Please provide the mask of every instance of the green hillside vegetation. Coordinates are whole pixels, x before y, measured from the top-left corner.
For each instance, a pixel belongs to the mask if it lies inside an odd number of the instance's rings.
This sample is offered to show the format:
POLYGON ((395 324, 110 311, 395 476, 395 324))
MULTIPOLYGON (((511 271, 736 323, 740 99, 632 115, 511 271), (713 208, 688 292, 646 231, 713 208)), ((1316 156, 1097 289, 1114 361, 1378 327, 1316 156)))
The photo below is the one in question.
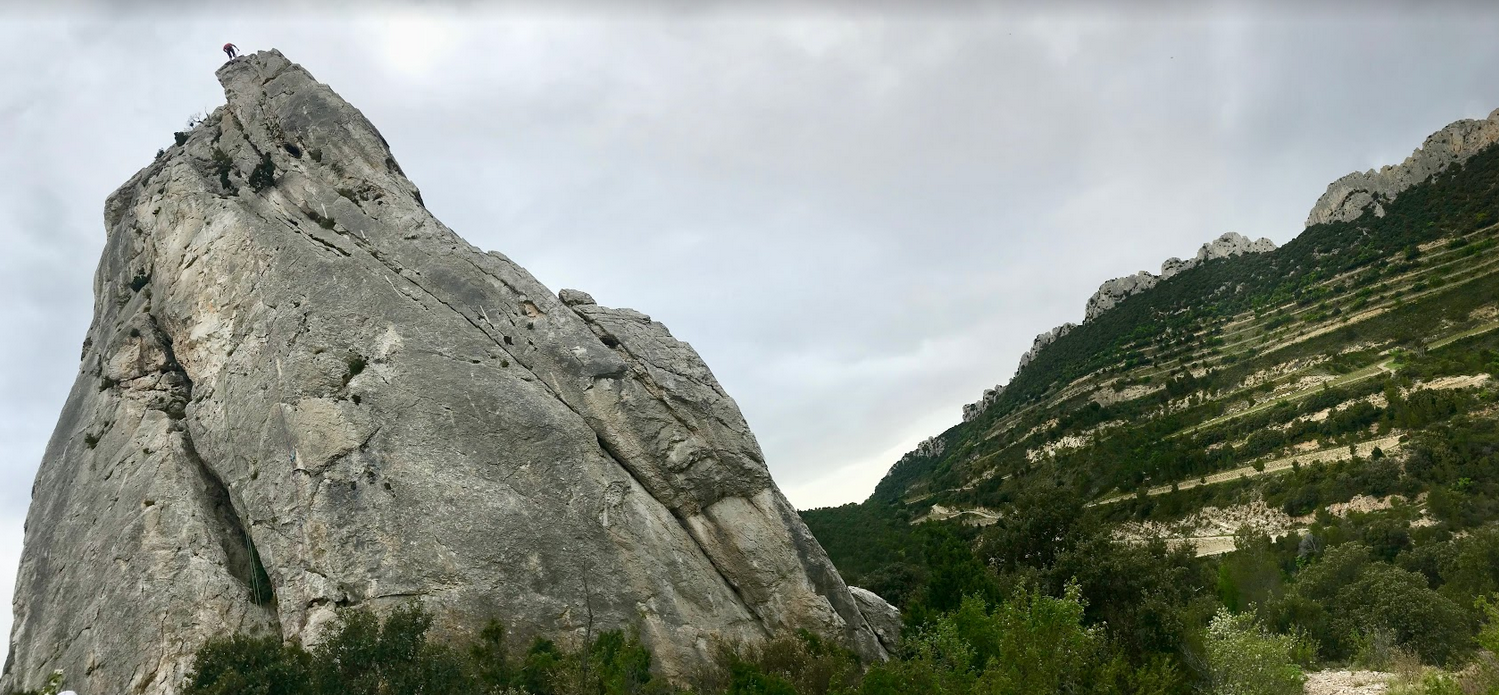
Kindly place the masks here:
POLYGON ((1074 586, 1085 624, 1137 675, 1125 692, 1248 692, 1227 687, 1211 641, 1230 628, 1257 638, 1264 654, 1283 653, 1301 668, 1353 665, 1386 668, 1419 663, 1466 673, 1461 677, 1431 671, 1401 687, 1435 692, 1497 692, 1492 658, 1479 648, 1499 582, 1499 263, 1499 148, 1491 148, 1380 205, 1385 214, 1311 227, 1277 251, 1204 262, 1122 302, 1043 349, 978 417, 941 433, 938 456, 906 455, 864 503, 802 513, 848 581, 891 598, 917 631, 972 595, 992 602, 1023 586, 1060 599, 1074 586))

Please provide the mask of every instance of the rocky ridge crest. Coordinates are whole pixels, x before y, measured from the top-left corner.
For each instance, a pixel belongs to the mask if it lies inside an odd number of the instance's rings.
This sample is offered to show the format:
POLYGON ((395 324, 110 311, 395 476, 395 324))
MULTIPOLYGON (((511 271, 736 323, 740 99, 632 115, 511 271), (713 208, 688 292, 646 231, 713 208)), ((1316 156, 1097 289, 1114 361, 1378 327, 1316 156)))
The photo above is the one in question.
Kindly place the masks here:
MULTIPOLYGON (((1330 184, 1308 214, 1305 226, 1337 221, 1351 221, 1370 211, 1381 217, 1385 214, 1381 202, 1391 201, 1401 192, 1442 172, 1499 141, 1499 109, 1495 109, 1484 119, 1466 119, 1453 122, 1430 136, 1402 163, 1345 175, 1330 184)), ((1172 258, 1163 262, 1159 276, 1143 271, 1132 275, 1105 281, 1086 303, 1084 322, 1094 319, 1128 297, 1151 288, 1163 281, 1208 260, 1272 251, 1277 247, 1267 238, 1253 240, 1231 231, 1203 245, 1192 259, 1172 258)), ((982 399, 963 408, 963 422, 971 421, 996 400, 1002 389, 1001 385, 985 391, 982 399)), ((1065 324, 1050 332, 1039 335, 1032 347, 1022 358, 1017 372, 1032 360, 1040 349, 1060 336, 1046 337, 1070 324, 1065 324)))
MULTIPOLYGON (((1275 244, 1267 238, 1253 240, 1234 232, 1228 232, 1201 246, 1195 256, 1185 260, 1173 257, 1163 262, 1159 276, 1142 270, 1135 274, 1105 281, 1090 298, 1085 307, 1084 323, 1091 321, 1129 297, 1154 287, 1163 281, 1210 260, 1234 257, 1252 253, 1264 253, 1276 249, 1275 244)), ((1036 336, 1031 347, 1020 359, 1015 371, 1016 375, 1035 359, 1043 349, 1078 326, 1069 322, 1036 336)), ((1002 384, 986 390, 978 401, 965 405, 962 412, 963 422, 969 422, 975 419, 998 399, 1004 388, 1002 384)))
POLYGON ((1499 140, 1499 109, 1495 109, 1484 119, 1463 119, 1450 124, 1430 136, 1400 164, 1384 166, 1377 170, 1350 173, 1331 183, 1309 213, 1305 226, 1338 221, 1353 221, 1371 210, 1377 216, 1383 217, 1384 210, 1380 202, 1388 202, 1408 188, 1441 173, 1452 165, 1460 163, 1499 140))

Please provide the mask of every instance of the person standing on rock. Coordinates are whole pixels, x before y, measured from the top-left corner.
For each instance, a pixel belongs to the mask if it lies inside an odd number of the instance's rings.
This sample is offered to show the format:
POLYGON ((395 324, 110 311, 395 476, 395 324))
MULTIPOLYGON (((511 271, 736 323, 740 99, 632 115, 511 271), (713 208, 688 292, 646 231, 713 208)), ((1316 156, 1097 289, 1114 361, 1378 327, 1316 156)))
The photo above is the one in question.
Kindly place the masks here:
POLYGON ((222 50, 227 54, 230 60, 232 60, 238 56, 238 47, 231 43, 225 43, 222 50))

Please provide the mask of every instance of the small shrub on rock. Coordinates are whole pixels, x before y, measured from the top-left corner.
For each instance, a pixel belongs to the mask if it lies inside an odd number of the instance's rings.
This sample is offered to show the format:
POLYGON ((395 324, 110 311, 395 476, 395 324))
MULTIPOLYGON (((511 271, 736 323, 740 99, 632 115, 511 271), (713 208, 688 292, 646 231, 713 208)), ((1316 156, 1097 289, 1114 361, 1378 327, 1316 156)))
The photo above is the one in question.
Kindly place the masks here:
POLYGON ((261 161, 252 171, 248 180, 249 185, 257 193, 274 185, 276 168, 269 154, 264 154, 261 161))

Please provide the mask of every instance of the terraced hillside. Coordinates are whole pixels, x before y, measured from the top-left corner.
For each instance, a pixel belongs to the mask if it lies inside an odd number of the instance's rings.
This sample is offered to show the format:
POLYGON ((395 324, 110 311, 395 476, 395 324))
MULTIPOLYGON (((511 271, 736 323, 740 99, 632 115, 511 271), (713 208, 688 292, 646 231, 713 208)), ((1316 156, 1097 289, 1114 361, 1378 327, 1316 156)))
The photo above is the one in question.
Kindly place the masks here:
POLYGON ((1244 515, 1281 536, 1309 526, 1319 512, 1367 495, 1385 505, 1398 492, 1421 519, 1455 494, 1485 499, 1499 488, 1499 477, 1417 475, 1410 460, 1413 443, 1444 435, 1451 427, 1490 429, 1499 357, 1499 148, 1490 146, 1391 197, 1373 193, 1361 216, 1312 225, 1280 249, 1201 262, 1129 297, 1062 335, 1028 360, 1009 383, 975 406, 970 419, 936 436, 896 463, 864 505, 806 512, 808 522, 839 563, 840 555, 856 577, 896 560, 871 558, 869 549, 839 535, 852 515, 910 522, 936 518, 986 526, 1004 518, 1016 499, 1035 486, 1066 488, 1125 538, 1161 533, 1210 553, 1231 549, 1222 528, 1192 519, 1244 515), (1455 493, 1444 484, 1467 486, 1455 493))
MULTIPOLYGON (((1158 274, 1143 273, 1105 282, 1088 304, 1084 321, 1039 335, 1012 379, 964 409, 963 422, 928 440, 895 464, 867 501, 802 514, 845 578, 900 605, 914 645, 904 655, 918 660, 948 653, 951 633, 1027 604, 1034 591, 1077 604, 1083 626, 1106 639, 1121 680, 1090 676, 1092 692, 1169 693, 1236 692, 1215 660, 1277 653, 1254 668, 1256 689, 1272 671, 1285 677, 1279 686, 1254 692, 1300 692, 1302 667, 1334 680, 1351 669, 1400 670, 1432 692, 1499 692, 1499 520, 1499 117, 1499 110, 1484 120, 1459 121, 1433 135, 1404 164, 1340 178, 1319 200, 1304 231, 1282 247, 1229 234, 1205 245, 1193 260, 1169 259, 1158 274), (1224 647, 1230 623, 1256 637, 1224 647)), ((974 628, 969 645, 995 638, 974 628)))

